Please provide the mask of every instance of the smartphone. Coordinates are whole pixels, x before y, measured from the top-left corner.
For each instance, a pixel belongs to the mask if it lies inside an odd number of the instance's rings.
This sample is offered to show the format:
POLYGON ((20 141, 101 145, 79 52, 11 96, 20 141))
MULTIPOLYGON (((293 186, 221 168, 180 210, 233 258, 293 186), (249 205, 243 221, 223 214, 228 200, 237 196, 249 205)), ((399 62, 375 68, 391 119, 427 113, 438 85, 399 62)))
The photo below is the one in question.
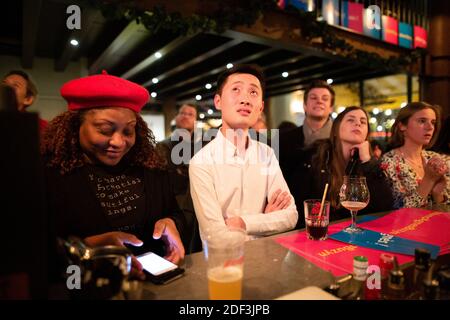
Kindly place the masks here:
POLYGON ((182 276, 184 272, 184 269, 180 268, 175 264, 152 252, 147 252, 147 253, 137 256, 138 261, 142 264, 147 279, 151 281, 156 284, 162 284, 167 283, 176 279, 182 276))

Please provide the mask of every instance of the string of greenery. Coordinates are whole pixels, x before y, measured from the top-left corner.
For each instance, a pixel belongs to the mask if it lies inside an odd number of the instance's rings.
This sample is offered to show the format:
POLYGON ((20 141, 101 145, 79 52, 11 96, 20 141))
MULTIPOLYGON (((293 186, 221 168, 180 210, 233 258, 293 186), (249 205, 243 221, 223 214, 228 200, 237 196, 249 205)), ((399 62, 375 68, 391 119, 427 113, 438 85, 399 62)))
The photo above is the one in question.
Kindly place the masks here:
MULTIPOLYGON (((134 0, 113 0, 109 1, 87 0, 87 4, 101 11, 106 19, 125 19, 143 24, 153 35, 162 30, 182 35, 191 35, 198 32, 215 32, 220 34, 229 29, 242 25, 250 27, 266 12, 273 10, 281 10, 277 5, 278 0, 222 0, 215 11, 207 15, 195 14, 184 16, 179 12, 168 12, 164 6, 156 5, 150 10, 143 10, 135 6, 134 0)), ((315 12, 306 12, 289 5, 285 9, 285 13, 297 16, 302 36, 311 43, 313 39, 321 38, 320 45, 325 50, 331 50, 344 57, 352 59, 370 68, 377 69, 385 69, 398 72, 406 69, 423 56, 425 49, 409 50, 409 54, 393 57, 386 59, 377 54, 357 49, 344 40, 337 37, 330 26, 324 21, 318 21, 315 12)))

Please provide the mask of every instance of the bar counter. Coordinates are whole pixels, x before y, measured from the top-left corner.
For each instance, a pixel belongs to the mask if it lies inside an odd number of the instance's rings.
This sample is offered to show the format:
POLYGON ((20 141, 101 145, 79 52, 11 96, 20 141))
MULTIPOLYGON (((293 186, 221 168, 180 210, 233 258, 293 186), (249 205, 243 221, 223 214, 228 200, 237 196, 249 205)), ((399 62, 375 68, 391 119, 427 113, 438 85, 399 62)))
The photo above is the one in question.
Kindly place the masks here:
MULTIPOLYGON (((273 299, 307 286, 327 287, 332 281, 331 274, 323 270, 282 246, 272 239, 280 235, 272 236, 245 242, 244 273, 242 299, 246 300, 273 299)), ((185 270, 184 276, 170 283, 162 285, 156 285, 145 281, 142 299, 175 300, 181 299, 191 300, 208 300, 208 282, 206 272, 206 264, 203 251, 186 256, 183 266, 185 270)), ((300 232, 296 230, 285 234, 300 232)))
MULTIPOLYGON (((242 300, 274 299, 286 294, 293 292, 308 286, 316 286, 322 288, 328 287, 334 280, 331 273, 324 270, 276 242, 274 238, 301 232, 304 230, 296 230, 284 233, 245 242, 244 274, 242 300)), ((208 284, 206 272, 206 263, 203 252, 187 255, 182 266, 185 270, 184 276, 170 283, 162 285, 155 285, 149 282, 144 283, 142 299, 169 300, 185 299, 190 300, 208 300, 208 284)), ((428 209, 450 212, 450 207, 441 205, 428 209)), ((371 215, 380 217, 390 213, 386 212, 371 215)))

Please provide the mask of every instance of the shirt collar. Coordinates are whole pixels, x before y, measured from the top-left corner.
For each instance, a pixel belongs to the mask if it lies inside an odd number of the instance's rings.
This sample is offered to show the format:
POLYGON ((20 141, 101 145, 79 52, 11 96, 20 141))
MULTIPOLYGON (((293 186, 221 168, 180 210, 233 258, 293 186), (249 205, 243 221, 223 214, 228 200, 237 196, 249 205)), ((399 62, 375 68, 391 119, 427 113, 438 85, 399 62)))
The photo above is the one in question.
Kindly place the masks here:
MULTIPOLYGON (((224 136, 221 130, 219 130, 217 135, 216 138, 218 141, 219 145, 224 146, 220 148, 223 150, 223 151, 227 158, 231 157, 232 158, 236 157, 238 153, 238 150, 236 146, 224 136)), ((249 135, 247 131, 247 137, 248 145, 246 151, 246 157, 251 148, 253 148, 256 144, 256 143, 249 135)))

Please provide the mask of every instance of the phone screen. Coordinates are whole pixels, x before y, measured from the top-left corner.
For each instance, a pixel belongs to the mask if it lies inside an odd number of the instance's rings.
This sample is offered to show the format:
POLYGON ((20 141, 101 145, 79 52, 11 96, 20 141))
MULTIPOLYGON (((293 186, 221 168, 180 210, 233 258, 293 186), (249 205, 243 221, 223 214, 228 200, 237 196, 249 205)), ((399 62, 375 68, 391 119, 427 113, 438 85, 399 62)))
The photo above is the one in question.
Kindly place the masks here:
POLYGON ((157 276, 172 270, 177 269, 177 265, 167 260, 152 252, 147 253, 136 257, 142 265, 144 269, 153 275, 157 276))

